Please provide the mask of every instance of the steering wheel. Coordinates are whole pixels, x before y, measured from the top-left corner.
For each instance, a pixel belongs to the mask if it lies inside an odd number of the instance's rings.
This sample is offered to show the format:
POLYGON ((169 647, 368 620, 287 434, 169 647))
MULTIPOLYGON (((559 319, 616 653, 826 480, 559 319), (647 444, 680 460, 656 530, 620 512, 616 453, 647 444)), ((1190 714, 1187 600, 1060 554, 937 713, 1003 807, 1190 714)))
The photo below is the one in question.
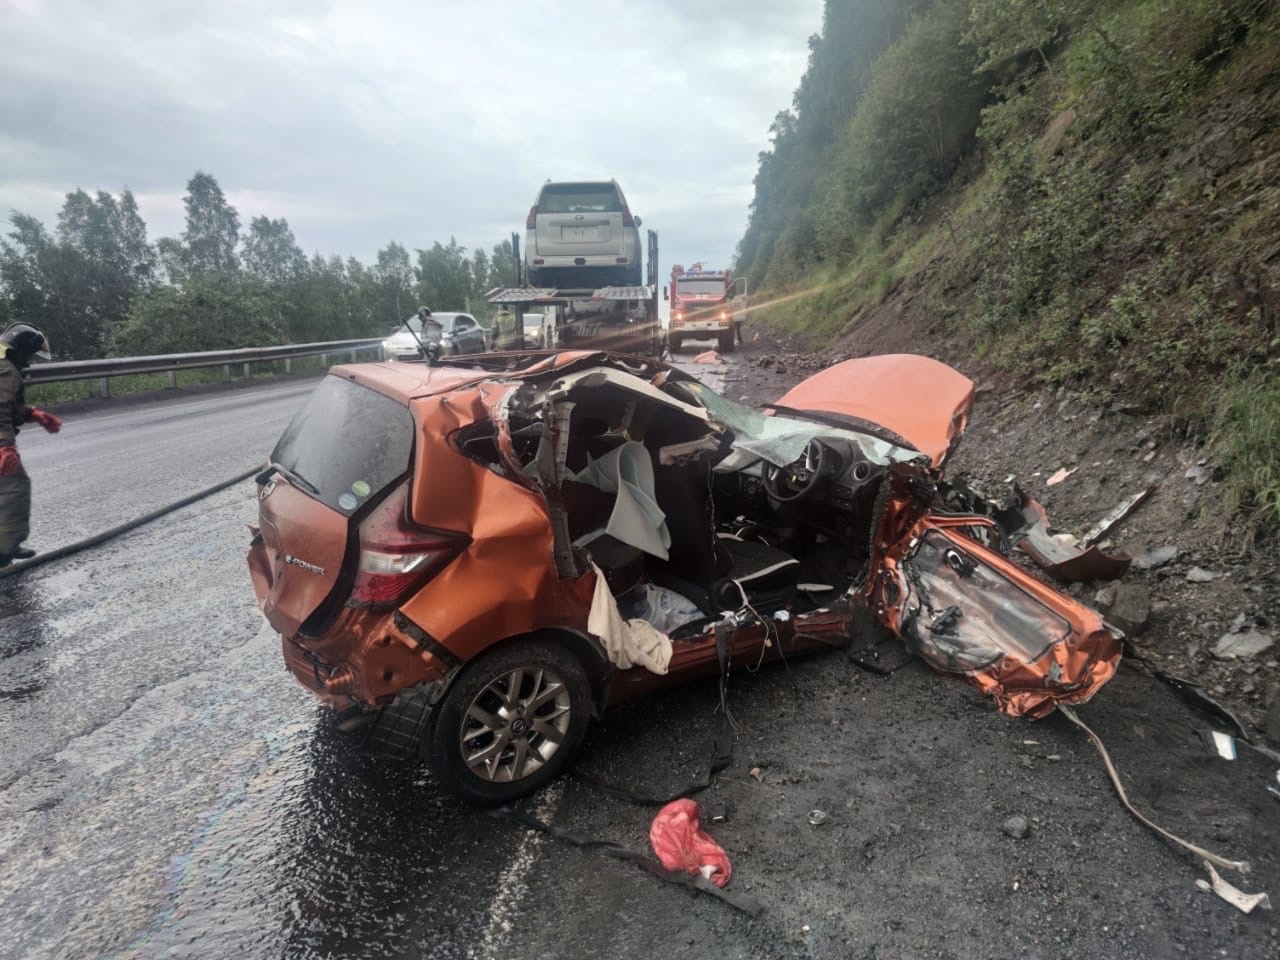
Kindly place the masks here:
POLYGON ((764 464, 763 478, 765 489, 770 497, 779 502, 791 502, 806 496, 814 490, 824 474, 827 456, 824 445, 816 439, 810 439, 803 454, 785 468, 769 463, 764 464))

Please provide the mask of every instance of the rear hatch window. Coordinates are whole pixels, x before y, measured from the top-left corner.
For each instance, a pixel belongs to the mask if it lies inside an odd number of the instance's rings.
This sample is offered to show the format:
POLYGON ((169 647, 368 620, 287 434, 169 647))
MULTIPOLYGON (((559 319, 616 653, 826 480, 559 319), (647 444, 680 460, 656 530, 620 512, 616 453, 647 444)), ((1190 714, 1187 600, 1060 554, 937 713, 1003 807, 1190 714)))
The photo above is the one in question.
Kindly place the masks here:
POLYGON ((611 184, 552 184, 544 187, 537 205, 538 212, 549 214, 576 213, 620 213, 622 208, 618 190, 611 184))
POLYGON ((272 463, 314 499, 348 517, 383 490, 408 471, 413 447, 414 423, 409 410, 399 402, 352 381, 331 375, 324 379, 285 430, 272 453, 272 463))

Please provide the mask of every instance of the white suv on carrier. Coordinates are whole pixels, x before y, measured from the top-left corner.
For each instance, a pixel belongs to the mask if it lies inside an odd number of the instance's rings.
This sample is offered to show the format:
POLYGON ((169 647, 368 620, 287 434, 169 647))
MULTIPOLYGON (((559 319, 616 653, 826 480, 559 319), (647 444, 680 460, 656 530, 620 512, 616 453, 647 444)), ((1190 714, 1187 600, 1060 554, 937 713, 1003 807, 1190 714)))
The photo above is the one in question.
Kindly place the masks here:
POLYGON ((526 224, 525 261, 528 281, 532 286, 591 287, 610 285, 638 285, 642 283, 642 251, 639 232, 641 220, 632 214, 616 180, 591 182, 548 182, 543 185, 528 215, 526 224))

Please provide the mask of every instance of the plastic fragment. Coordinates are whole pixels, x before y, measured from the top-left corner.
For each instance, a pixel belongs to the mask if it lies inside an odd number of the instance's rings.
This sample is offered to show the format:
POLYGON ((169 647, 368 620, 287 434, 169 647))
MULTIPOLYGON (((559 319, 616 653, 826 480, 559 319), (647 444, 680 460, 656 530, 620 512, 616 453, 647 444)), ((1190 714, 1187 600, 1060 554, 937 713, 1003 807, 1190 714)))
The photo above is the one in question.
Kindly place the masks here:
POLYGON ((1203 862, 1211 878, 1211 883, 1202 879, 1196 879, 1196 887, 1205 892, 1212 892, 1247 915, 1257 908, 1271 910, 1271 904, 1267 893, 1246 894, 1222 878, 1208 861, 1203 862))
POLYGON ((650 831, 650 841, 656 855, 666 869, 704 877, 717 887, 727 886, 731 876, 731 867, 727 854, 700 826, 698 803, 690 798, 680 798, 664 806, 654 818, 650 831))

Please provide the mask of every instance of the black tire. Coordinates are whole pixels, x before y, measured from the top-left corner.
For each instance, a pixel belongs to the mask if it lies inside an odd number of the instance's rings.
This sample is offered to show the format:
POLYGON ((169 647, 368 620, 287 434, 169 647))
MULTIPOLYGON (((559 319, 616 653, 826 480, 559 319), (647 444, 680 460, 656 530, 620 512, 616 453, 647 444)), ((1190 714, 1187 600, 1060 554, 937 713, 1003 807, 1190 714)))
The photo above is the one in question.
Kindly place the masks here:
POLYGON ((681 350, 683 343, 681 337, 668 335, 668 346, 669 352, 673 355, 681 350))
POLYGON ((546 786, 568 768, 584 737, 591 709, 591 684, 578 657, 559 643, 527 639, 506 645, 483 655, 466 666, 434 710, 421 747, 425 758, 444 789, 465 800, 482 806, 505 803, 546 786), (468 740, 474 750, 470 764, 464 752, 463 742, 468 740), (520 685, 514 696, 508 691, 518 672, 520 685), (485 762, 483 755, 493 751, 492 764, 485 762), (551 697, 539 705, 536 700, 551 697))
POLYGON ((718 335, 718 346, 721 353, 732 353, 735 348, 735 344, 733 330, 718 335))

